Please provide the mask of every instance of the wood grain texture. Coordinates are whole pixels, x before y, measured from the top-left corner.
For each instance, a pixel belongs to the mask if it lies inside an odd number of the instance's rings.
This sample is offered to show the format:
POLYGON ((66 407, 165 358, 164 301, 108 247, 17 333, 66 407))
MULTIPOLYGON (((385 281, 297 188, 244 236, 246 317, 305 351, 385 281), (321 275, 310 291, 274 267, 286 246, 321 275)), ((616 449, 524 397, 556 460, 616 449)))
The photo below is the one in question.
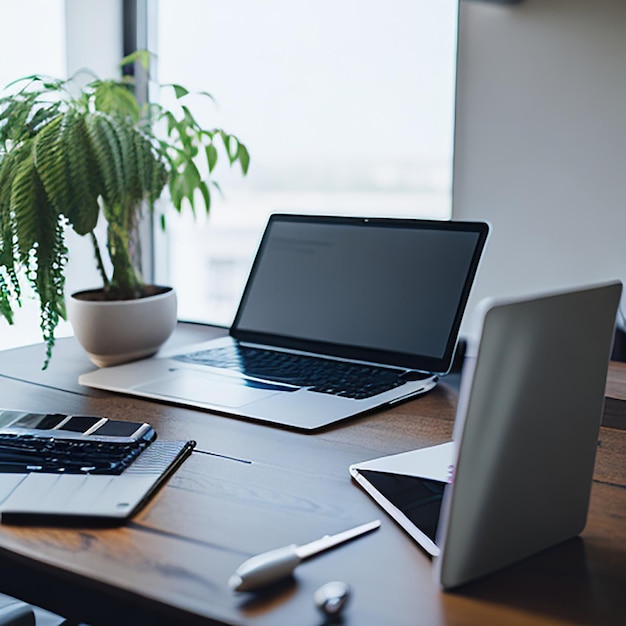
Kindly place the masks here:
MULTIPOLYGON (((90 365, 71 339, 60 341, 50 372, 40 372, 36 346, 0 354, 0 391, 4 408, 83 413, 151 422, 161 438, 188 438, 197 440, 197 449, 156 496, 131 522, 122 528, 0 526, 0 590, 93 626, 119 624, 244 624, 269 626, 320 625, 323 621, 313 604, 314 589, 332 579, 351 583, 354 595, 345 615, 343 626, 513 624, 626 624, 626 429, 601 428, 588 523, 580 538, 565 543, 451 593, 442 593, 433 581, 431 559, 350 480, 347 469, 354 462, 447 441, 451 438, 456 402, 456 387, 445 382, 422 398, 334 426, 314 434, 304 434, 201 411, 86 390, 75 383, 79 372, 90 365), (304 542, 379 517, 383 522, 380 530, 301 565, 294 578, 257 595, 230 592, 226 580, 243 560, 258 552, 290 543, 304 542)), ((607 393, 618 399, 626 373, 618 367, 607 383, 607 393)), ((221 333, 220 329, 184 327, 184 341, 221 333)))
POLYGON ((626 430, 626 363, 618 362, 611 362, 608 374, 607 379, 603 425, 608 427, 626 430))

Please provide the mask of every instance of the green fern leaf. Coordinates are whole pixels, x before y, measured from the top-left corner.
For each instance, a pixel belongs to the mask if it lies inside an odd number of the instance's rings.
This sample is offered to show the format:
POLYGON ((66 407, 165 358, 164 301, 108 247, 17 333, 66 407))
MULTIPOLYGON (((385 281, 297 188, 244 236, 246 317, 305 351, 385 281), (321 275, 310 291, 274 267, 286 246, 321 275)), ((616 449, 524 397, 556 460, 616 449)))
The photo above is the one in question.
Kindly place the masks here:
POLYGON ((4 317, 9 324, 13 324, 13 318, 12 301, 9 283, 1 271, 0 272, 0 315, 4 317))
POLYGON ((98 199, 104 188, 99 169, 93 155, 84 116, 75 115, 70 118, 71 122, 68 127, 68 139, 70 144, 65 151, 67 157, 66 170, 72 192, 72 198, 70 204, 66 207, 57 207, 59 211, 65 214, 76 232, 81 236, 90 232, 96 227, 99 213, 99 206, 98 199))
POLYGON ((33 150, 35 164, 46 191, 52 203, 61 211, 70 206, 72 202, 73 194, 66 171, 66 163, 64 151, 68 143, 68 128, 69 114, 60 114, 47 124, 35 138, 33 150))
POLYGON ((141 196, 148 199, 151 204, 155 202, 161 194, 167 181, 167 169, 160 155, 155 149, 149 138, 140 132, 134 134, 134 144, 136 162, 137 174, 141 191, 141 196))
POLYGON ((148 197, 150 202, 153 203, 158 199, 167 183, 169 178, 169 173, 166 165, 162 159, 157 159, 152 164, 152 168, 150 183, 148 187, 148 197))
POLYGON ((38 201, 42 195, 45 202, 45 193, 38 193, 41 186, 31 153, 17 167, 11 190, 10 203, 10 209, 14 215, 14 226, 20 260, 24 265, 28 265, 31 251, 37 241, 39 230, 39 208, 38 201))
POLYGON ((128 117, 134 123, 138 122, 140 115, 140 108, 135 96, 128 86, 112 80, 105 81, 96 81, 94 84, 95 89, 94 100, 96 110, 114 116, 128 117))
POLYGON ((64 225, 62 219, 51 212, 46 216, 50 218, 43 237, 35 251, 35 275, 32 281, 40 300, 40 326, 46 347, 46 358, 43 368, 47 367, 55 341, 55 330, 61 318, 66 319, 64 294, 65 280, 64 267, 67 261, 67 251, 64 238, 64 225))
POLYGON ((50 201, 56 208, 57 212, 67 216, 75 231, 82 235, 92 231, 96 225, 99 211, 98 198, 101 192, 102 186, 98 168, 94 166, 89 139, 84 119, 76 110, 70 109, 50 122, 38 135, 34 143, 34 154, 36 167, 50 201))
POLYGON ((121 145, 111 118, 104 113, 96 113, 86 118, 86 125, 89 138, 92 146, 95 159, 102 178, 103 186, 102 194, 105 204, 112 205, 123 203, 126 184, 126 175, 123 156, 121 152, 121 145))
POLYGON ((138 189, 147 189, 146 181, 149 180, 151 169, 151 164, 150 153, 146 153, 144 146, 144 138, 141 133, 138 132, 133 134, 132 140, 133 148, 133 156, 135 165, 133 174, 134 182, 138 189))
POLYGON ((142 179, 142 171, 145 166, 144 160, 145 156, 141 149, 141 135, 137 132, 126 132, 126 128, 123 133, 120 133, 120 142, 124 147, 124 160, 127 177, 127 197, 133 202, 137 202, 145 195, 143 190, 142 179))
MULTIPOLYGON (((48 198, 42 181, 35 166, 35 160, 32 152, 28 152, 15 168, 15 172, 12 182, 9 208, 13 217, 15 243, 21 264, 26 270, 26 276, 32 284, 39 298, 42 336, 47 345, 47 359, 49 359, 54 341, 54 333, 60 318, 65 316, 64 291, 64 268, 67 258, 62 218, 48 198)), ((0 313, 11 320, 10 291, 4 276, 0 282, 0 313)), ((9 271, 10 282, 15 286, 17 282, 15 271, 12 267, 9 271)), ((3 248, 3 260, 8 257, 6 248, 3 248)), ((3 235, 3 246, 7 243, 3 235)))

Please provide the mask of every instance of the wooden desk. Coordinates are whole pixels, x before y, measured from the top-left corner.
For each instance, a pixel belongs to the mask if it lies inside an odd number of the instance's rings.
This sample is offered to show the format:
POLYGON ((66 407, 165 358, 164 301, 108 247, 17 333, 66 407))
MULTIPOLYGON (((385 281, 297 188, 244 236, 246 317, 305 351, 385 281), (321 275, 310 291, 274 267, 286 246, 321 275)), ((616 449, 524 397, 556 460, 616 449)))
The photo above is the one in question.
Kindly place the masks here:
MULTIPOLYGON (((84 389, 75 382, 79 373, 93 368, 73 339, 59 340, 49 370, 42 373, 43 347, 35 346, 0 353, 0 405, 6 408, 90 414, 152 422, 162 438, 189 438, 198 441, 196 450, 151 503, 127 526, 113 529, 0 526, 0 590, 77 620, 93 624, 246 624, 280 626, 322 625, 323 621, 313 604, 313 591, 329 580, 343 580, 353 587, 353 596, 342 623, 348 626, 518 624, 626 624, 626 366, 614 364, 607 387, 609 416, 601 432, 588 524, 582 536, 452 593, 441 593, 433 582, 430 558, 348 478, 349 463, 446 441, 451 435, 456 401, 455 387, 445 382, 426 396, 389 410, 347 422, 316 434, 301 434, 208 413, 84 389), (257 596, 230 592, 226 583, 231 573, 249 555, 289 543, 303 542, 376 518, 384 522, 380 530, 300 565, 295 578, 257 596)), ((183 343, 220 334, 220 329, 180 324, 171 343, 183 343)))

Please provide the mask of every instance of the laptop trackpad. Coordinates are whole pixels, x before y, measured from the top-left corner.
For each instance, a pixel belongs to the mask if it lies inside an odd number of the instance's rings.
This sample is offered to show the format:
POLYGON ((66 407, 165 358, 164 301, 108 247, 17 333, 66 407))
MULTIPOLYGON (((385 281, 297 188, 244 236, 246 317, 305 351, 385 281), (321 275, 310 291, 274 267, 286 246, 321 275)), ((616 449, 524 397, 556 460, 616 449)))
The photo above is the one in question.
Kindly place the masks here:
POLYGON ((216 375, 209 373, 201 373, 191 370, 173 371, 170 375, 150 381, 144 384, 134 387, 136 390, 167 398, 175 398, 207 404, 228 407, 239 407, 266 398, 279 392, 295 390, 258 381, 253 381, 242 378, 216 375))

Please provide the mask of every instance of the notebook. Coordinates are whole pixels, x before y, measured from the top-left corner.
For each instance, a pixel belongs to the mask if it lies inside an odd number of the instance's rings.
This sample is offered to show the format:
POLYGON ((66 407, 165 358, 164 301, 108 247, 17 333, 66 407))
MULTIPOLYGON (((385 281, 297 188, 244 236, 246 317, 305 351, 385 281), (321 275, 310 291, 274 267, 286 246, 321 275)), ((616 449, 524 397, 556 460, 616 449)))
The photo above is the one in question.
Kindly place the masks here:
POLYGON ((487 303, 477 357, 468 366, 463 376, 452 442, 352 465, 349 470, 355 481, 435 559, 435 575, 444 588, 454 588, 579 534, 585 527, 600 423, 602 416, 607 371, 622 283, 614 282, 528 298, 487 303))
POLYGON ((173 473, 196 445, 193 441, 156 441, 156 432, 149 424, 112 420, 102 417, 21 412, 13 410, 0 410, 0 516, 3 523, 58 523, 77 519, 117 524, 133 516, 173 473))
POLYGON ((384 218, 329 217, 275 214, 268 220, 228 337, 133 363, 98 370, 79 376, 82 385, 202 408, 297 429, 310 430, 427 392, 451 366, 461 320, 489 230, 485 223, 384 218))

